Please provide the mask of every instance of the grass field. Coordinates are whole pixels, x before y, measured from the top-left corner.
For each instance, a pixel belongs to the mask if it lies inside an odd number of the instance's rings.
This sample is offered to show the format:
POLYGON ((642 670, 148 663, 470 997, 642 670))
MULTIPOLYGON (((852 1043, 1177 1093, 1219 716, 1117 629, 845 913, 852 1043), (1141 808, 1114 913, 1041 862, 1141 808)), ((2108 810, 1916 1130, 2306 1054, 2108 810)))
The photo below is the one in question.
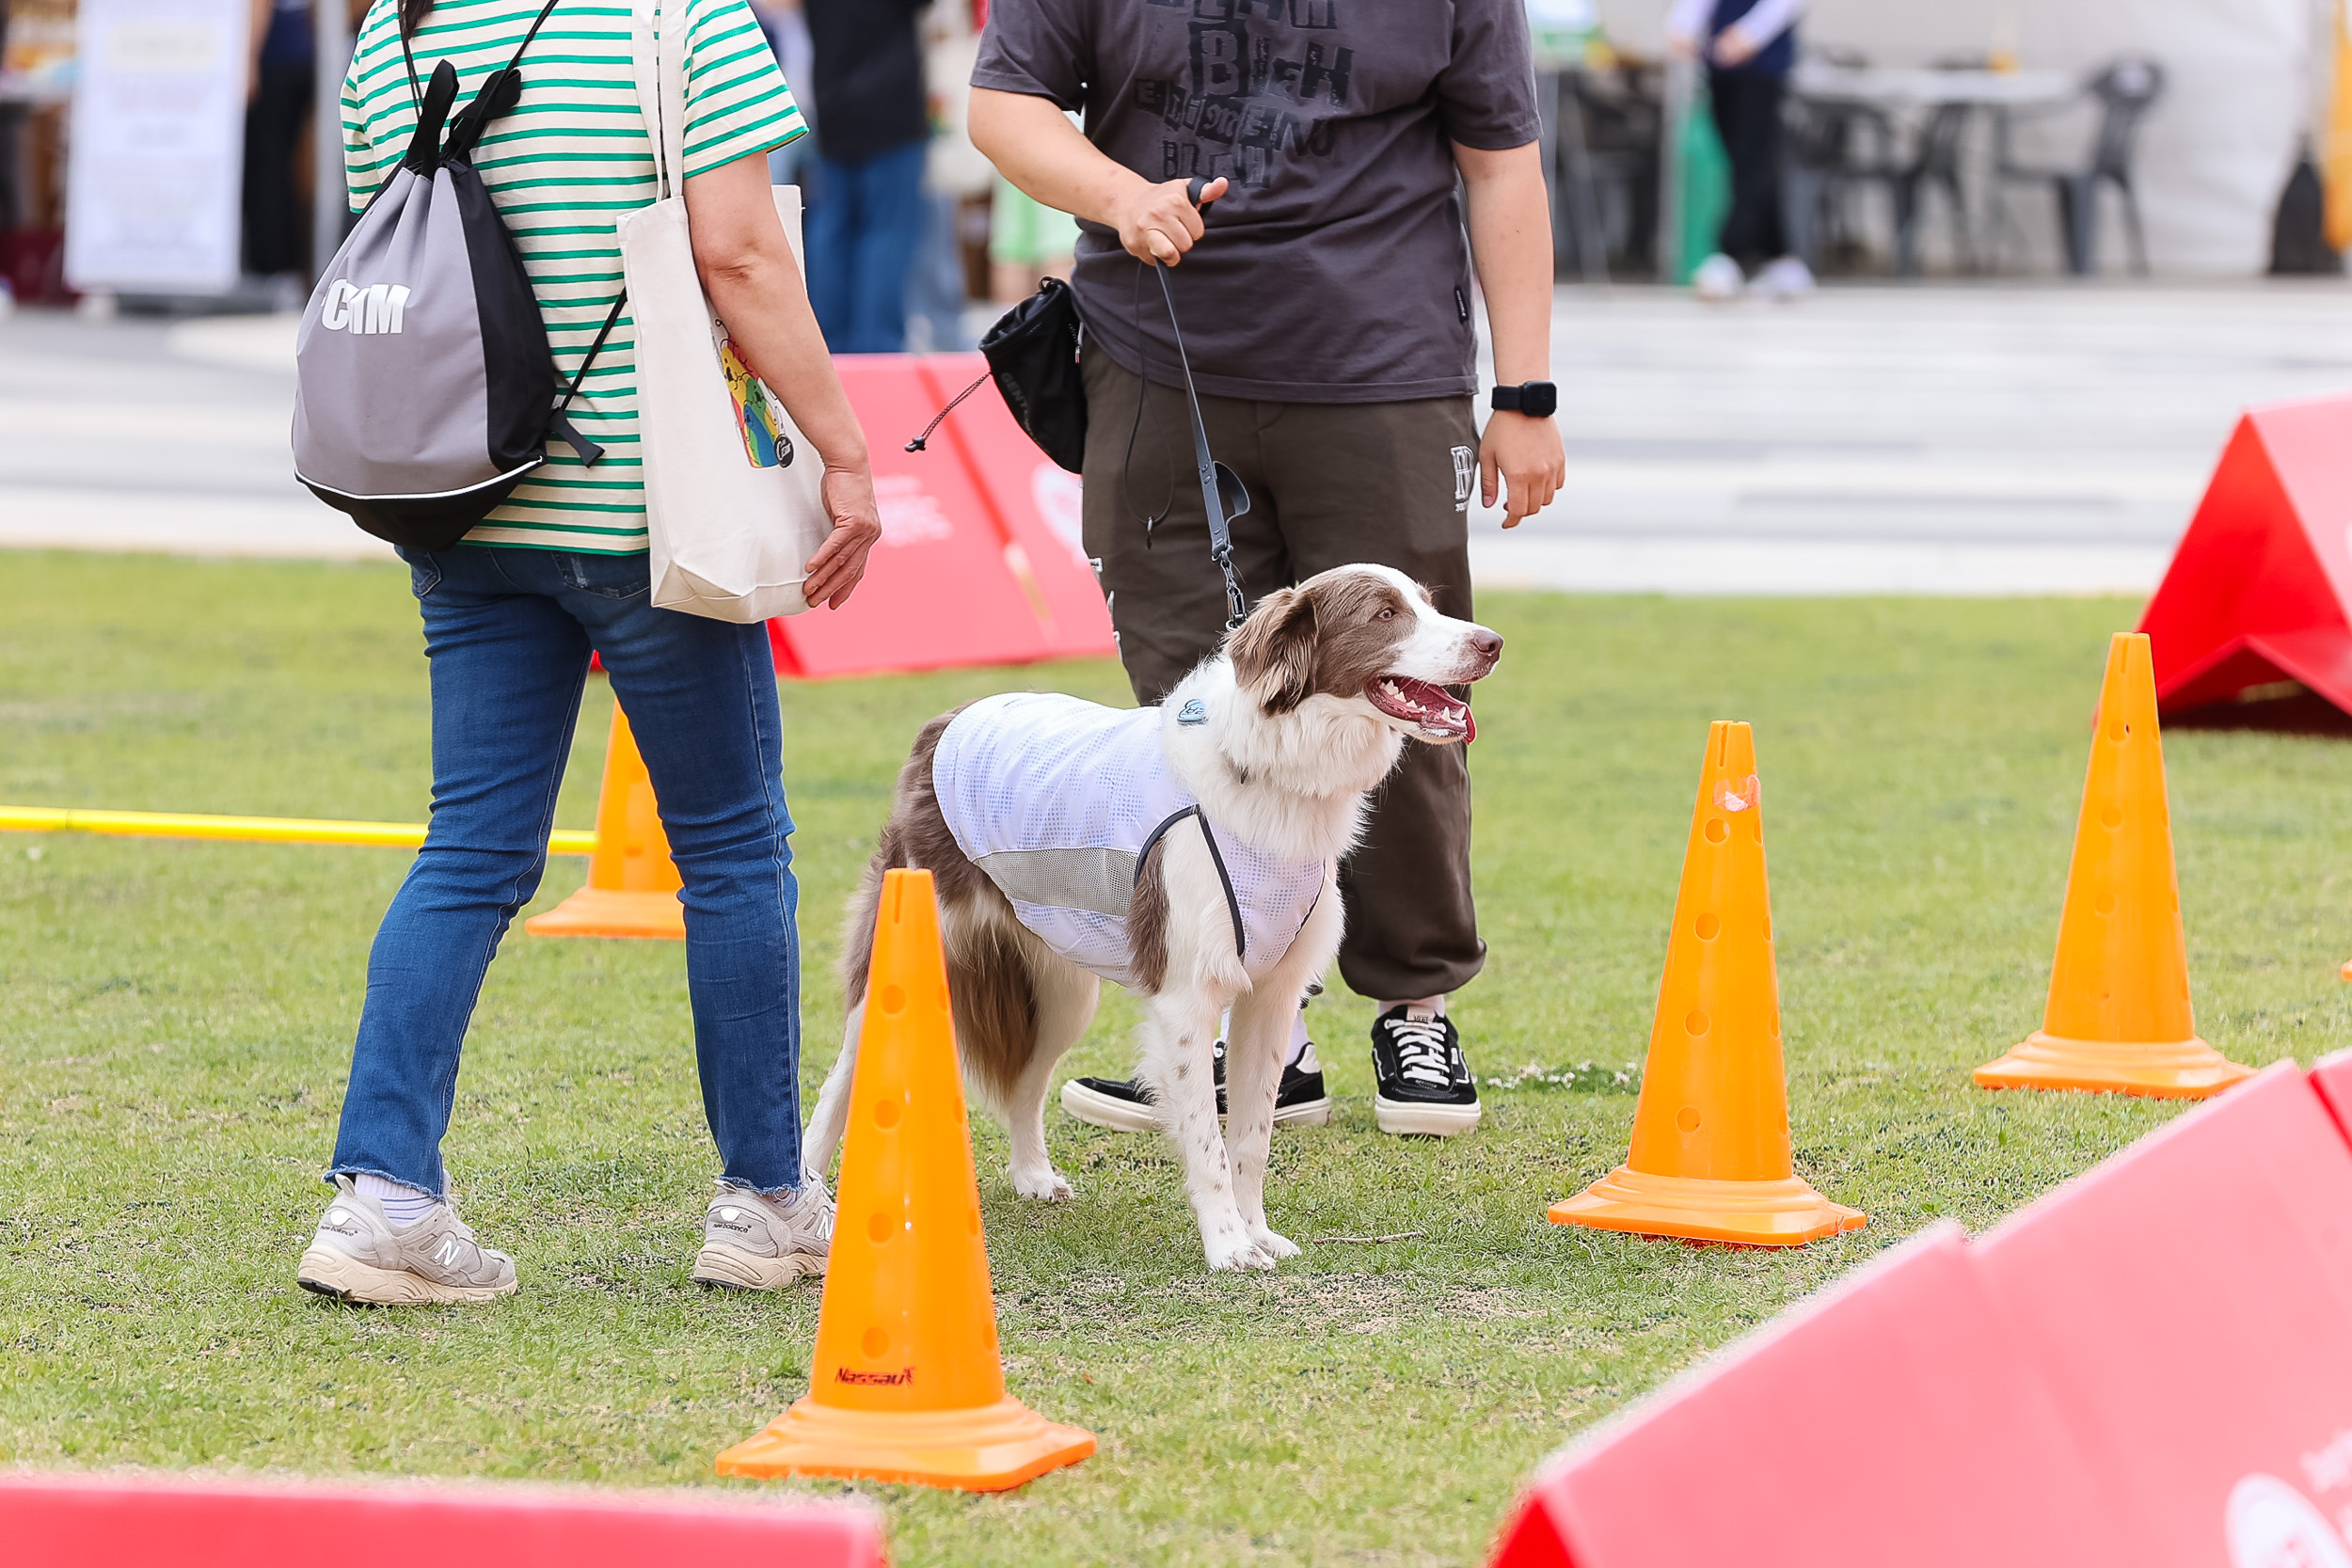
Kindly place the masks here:
MULTIPOLYGON (((1490 1088, 1483 1131, 1451 1144, 1389 1139, 1373 1131, 1363 1002, 1330 997, 1311 1014, 1342 1108, 1333 1126, 1279 1134, 1271 1213, 1293 1239, 1422 1231, 1385 1246, 1318 1243, 1274 1278, 1207 1275, 1167 1152, 1051 1116, 1049 1137, 1079 1196, 1049 1209, 1011 1195, 993 1127, 976 1132, 1009 1384, 1034 1407, 1101 1433, 1097 1457, 998 1498, 877 1487, 900 1562, 1471 1562, 1532 1465, 1568 1434, 1934 1216, 1980 1226, 2174 1115, 2157 1102, 1974 1091, 1965 1072, 2038 1024, 2106 637, 2135 618, 2127 601, 1703 601, 1491 594, 1483 609, 1510 647, 1479 704, 1476 867, 1490 964, 1455 1008, 1482 1075, 1640 1060, 1708 720, 1753 720, 1762 766, 1799 1169, 1872 1220, 1861 1233, 1788 1254, 1702 1248, 1553 1228, 1542 1212, 1621 1158, 1635 1101, 1628 1089, 1490 1088)), ((448 1150, 467 1217, 520 1260, 521 1294, 493 1310, 347 1311, 294 1289, 292 1265, 318 1209, 372 929, 407 863, 403 851, 0 835, 0 1460, 19 1465, 527 1477, 609 1483, 714 1485, 709 1460, 803 1390, 818 1295, 707 1296, 686 1279, 713 1160, 699 1118, 677 945, 511 939, 481 1003, 448 1150)), ((404 573, 379 568, 0 554, 0 802, 421 820, 427 791, 425 671, 404 573)), ((2201 1033, 2243 1062, 2314 1056, 2348 1039, 2336 967, 2352 950, 2352 777, 2339 738, 2178 729, 2166 749, 2201 1033)), ((1123 702, 1115 668, 1080 664, 787 689, 787 771, 807 922, 809 1090, 834 1053, 836 911, 884 812, 888 783, 921 719, 981 692, 1039 684, 1123 702)), ((607 698, 596 689, 560 819, 589 827, 607 698)), ((1071 1069, 1123 1071, 1130 1008, 1110 1005, 1071 1069)), ((578 860, 554 863, 541 907, 579 884, 578 860)))

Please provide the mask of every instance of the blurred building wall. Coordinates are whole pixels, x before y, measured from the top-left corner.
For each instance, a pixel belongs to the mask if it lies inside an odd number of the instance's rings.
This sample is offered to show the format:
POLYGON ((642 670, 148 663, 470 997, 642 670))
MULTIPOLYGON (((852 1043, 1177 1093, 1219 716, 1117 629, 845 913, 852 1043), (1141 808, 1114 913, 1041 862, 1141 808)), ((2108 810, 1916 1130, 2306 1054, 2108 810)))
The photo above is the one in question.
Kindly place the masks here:
MULTIPOLYGON (((2267 267, 2274 208, 2312 116, 2314 81, 2324 84, 2327 0, 1815 0, 1804 26, 1808 41, 1857 50, 1878 65, 1923 65, 1953 55, 1982 55, 2008 32, 2024 68, 2087 72, 2127 52, 2160 60, 2168 74, 2167 95, 2143 127, 2137 166, 2153 263, 2159 273, 2251 276, 2267 267)), ((1652 51, 1661 42, 1665 0, 1597 0, 1609 32, 1629 48, 1652 51)), ((2092 121, 2087 113, 2059 119, 2019 140, 2021 153, 2039 161, 2072 161, 2087 142, 2092 121)), ((2056 248, 2050 198, 2039 192, 2014 187, 2006 199, 2037 250, 2054 260, 2056 248)), ((2112 270, 2122 259, 2122 237, 2111 210, 2102 239, 2102 270, 2112 270)))

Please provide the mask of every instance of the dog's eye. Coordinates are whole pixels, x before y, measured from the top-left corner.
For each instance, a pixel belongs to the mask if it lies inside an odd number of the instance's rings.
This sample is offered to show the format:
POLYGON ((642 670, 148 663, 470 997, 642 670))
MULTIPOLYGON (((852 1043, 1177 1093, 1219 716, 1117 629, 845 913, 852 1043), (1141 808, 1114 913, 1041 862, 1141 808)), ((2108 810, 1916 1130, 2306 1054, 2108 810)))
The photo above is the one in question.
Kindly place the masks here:
POLYGON ((1377 612, 1375 620, 1385 621, 1393 619, 1397 612, 1393 608, 1384 608, 1377 612))

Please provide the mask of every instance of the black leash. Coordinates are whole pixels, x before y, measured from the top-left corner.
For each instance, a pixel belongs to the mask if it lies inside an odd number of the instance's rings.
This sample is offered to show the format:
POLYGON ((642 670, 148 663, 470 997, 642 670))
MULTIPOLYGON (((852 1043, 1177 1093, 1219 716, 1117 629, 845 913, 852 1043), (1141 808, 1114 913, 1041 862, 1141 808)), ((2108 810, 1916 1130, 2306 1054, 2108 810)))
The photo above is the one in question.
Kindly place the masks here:
MULTIPOLYGON (((1213 457, 1168 278, 1168 268, 1154 258, 1152 265, 1160 282, 1184 380, 1196 461, 1211 538, 1213 559, 1222 575, 1229 609, 1227 632, 1240 626, 1247 611, 1247 598, 1234 562, 1230 520, 1248 512, 1251 499, 1236 474, 1213 457)), ((1197 208, 1208 179, 1196 175, 1189 182, 1187 196, 1197 208)))

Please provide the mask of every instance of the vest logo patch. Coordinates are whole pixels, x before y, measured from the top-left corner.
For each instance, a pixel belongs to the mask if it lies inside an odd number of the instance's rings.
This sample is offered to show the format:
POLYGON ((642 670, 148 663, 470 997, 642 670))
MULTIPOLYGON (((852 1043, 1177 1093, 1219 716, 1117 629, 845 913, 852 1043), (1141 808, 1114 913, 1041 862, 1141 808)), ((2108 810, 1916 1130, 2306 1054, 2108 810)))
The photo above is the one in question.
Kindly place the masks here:
POLYGON ((393 284, 358 286, 345 279, 337 279, 329 285, 323 303, 319 325, 327 331, 348 331, 356 335, 402 332, 405 303, 413 296, 408 286, 393 284))
POLYGON ((1186 701, 1180 709, 1177 718, 1179 724, 1188 726, 1198 726, 1205 723, 1207 716, 1204 705, 1199 698, 1186 701))

